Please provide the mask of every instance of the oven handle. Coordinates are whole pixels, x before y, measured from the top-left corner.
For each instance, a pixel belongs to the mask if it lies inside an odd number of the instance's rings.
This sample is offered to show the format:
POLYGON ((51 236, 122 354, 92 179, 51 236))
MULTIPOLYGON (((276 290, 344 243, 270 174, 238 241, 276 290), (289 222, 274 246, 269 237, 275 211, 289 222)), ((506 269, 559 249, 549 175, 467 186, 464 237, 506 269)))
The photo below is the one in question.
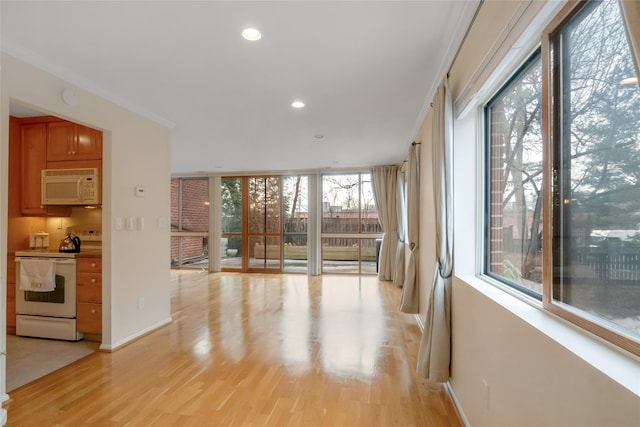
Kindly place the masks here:
POLYGON ((29 260, 33 259, 42 260, 50 260, 54 262, 56 264, 76 264, 76 259, 74 258, 70 258, 64 259, 58 258, 36 257, 16 257, 14 262, 19 262, 23 260, 29 260))

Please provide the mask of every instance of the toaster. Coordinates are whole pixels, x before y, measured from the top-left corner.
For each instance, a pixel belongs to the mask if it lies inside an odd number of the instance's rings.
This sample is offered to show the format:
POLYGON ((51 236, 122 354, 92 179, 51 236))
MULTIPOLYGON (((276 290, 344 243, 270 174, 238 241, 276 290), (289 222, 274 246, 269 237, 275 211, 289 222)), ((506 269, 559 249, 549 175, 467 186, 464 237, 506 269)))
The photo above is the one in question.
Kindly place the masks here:
POLYGON ((31 233, 29 237, 29 244, 30 248, 35 249, 47 249, 49 246, 49 234, 45 232, 38 232, 34 233, 31 233))

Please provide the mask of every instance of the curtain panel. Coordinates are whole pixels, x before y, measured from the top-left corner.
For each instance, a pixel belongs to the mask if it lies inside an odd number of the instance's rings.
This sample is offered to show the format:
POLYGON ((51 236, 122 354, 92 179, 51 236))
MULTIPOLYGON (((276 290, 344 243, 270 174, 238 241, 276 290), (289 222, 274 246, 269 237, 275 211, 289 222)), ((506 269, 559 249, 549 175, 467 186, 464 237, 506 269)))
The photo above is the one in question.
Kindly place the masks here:
POLYGON ((451 341, 451 288, 453 265, 453 220, 452 151, 453 119, 451 97, 449 92, 447 78, 439 87, 435 96, 433 110, 433 178, 436 232, 436 265, 425 322, 425 328, 421 342, 418 357, 417 372, 431 381, 444 382, 448 380, 450 375, 451 341))
POLYGON ((372 168, 372 184, 378 216, 384 233, 379 253, 378 272, 379 279, 384 280, 393 280, 396 267, 395 261, 397 248, 399 239, 398 232, 398 224, 396 204, 397 202, 397 178, 398 170, 397 166, 386 166, 372 168))
POLYGON ((406 196, 407 206, 407 238, 409 250, 400 308, 402 312, 414 314, 419 313, 419 296, 417 255, 418 251, 419 229, 419 203, 420 199, 419 186, 419 144, 414 142, 410 148, 408 161, 407 184, 407 192, 406 196))
POLYGON ((395 273, 393 279, 394 284, 399 287, 403 286, 405 274, 405 225, 406 209, 405 182, 404 173, 398 168, 397 175, 397 197, 396 201, 398 241, 397 244, 395 258, 395 273))
POLYGON ((619 3, 625 26, 626 31, 636 70, 636 76, 640 78, 640 1, 636 0, 620 0, 619 3))

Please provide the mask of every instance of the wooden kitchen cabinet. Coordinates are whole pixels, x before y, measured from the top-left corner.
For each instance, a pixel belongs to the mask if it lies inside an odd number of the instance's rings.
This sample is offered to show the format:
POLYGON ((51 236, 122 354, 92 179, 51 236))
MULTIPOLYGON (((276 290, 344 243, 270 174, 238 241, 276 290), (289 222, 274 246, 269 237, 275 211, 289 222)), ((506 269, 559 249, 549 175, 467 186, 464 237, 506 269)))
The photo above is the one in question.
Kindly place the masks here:
POLYGON ((77 330, 80 332, 98 334, 102 334, 102 286, 101 257, 77 257, 77 330))
POLYGON ((16 310, 15 295, 16 289, 16 267, 15 263, 14 254, 8 254, 7 261, 7 288, 6 313, 7 317, 6 321, 8 327, 16 327, 16 310))
POLYGON ((21 127, 21 193, 21 210, 24 215, 30 215, 41 216, 46 214, 46 210, 41 204, 41 170, 46 168, 47 127, 46 123, 36 123, 34 124, 23 124, 21 127))
POLYGON ((43 206, 41 200, 41 171, 47 167, 47 123, 23 123, 20 128, 21 137, 20 170, 20 193, 21 213, 26 216, 70 216, 72 209, 68 206, 43 206))
POLYGON ((47 129, 46 160, 50 162, 55 161, 60 161, 95 160, 102 159, 102 132, 85 126, 70 122, 64 121, 57 122, 48 122, 47 129))

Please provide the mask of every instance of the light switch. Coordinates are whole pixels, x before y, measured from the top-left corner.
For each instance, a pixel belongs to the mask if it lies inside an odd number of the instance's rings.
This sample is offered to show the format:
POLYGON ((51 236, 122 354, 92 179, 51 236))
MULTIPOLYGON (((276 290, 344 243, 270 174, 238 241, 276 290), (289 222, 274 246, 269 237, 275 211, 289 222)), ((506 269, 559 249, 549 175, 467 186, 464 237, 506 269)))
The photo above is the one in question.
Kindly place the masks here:
POLYGON ((157 225, 158 229, 166 229, 167 227, 167 219, 164 217, 158 217, 157 220, 157 225))
POLYGON ((136 222, 137 230, 143 230, 144 228, 144 217, 138 217, 136 222))
POLYGON ((115 229, 118 230, 122 230, 123 228, 123 218, 121 217, 116 217, 115 220, 115 229))
POLYGON ((126 229, 130 231, 133 230, 134 230, 134 218, 132 217, 127 217, 126 220, 126 229))

